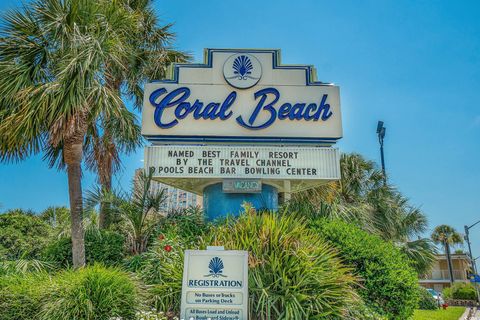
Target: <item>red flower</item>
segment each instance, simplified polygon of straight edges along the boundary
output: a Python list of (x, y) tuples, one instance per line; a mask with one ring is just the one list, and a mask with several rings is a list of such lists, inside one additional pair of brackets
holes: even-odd
[(165, 238), (166, 237), (162, 234), (161, 233), (158, 237), (159, 240), (164, 240)]
[(172, 246), (168, 245), (165, 245), (164, 250), (168, 252), (170, 252), (172, 250)]

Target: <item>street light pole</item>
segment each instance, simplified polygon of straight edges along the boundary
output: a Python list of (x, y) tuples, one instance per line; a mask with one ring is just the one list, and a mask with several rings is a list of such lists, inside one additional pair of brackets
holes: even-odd
[[(475, 275), (479, 275), (478, 274), (476, 266), (476, 261), (478, 258), (473, 259), (473, 257), (471, 249), (471, 245), (469, 237), (469, 230), (475, 226), (476, 225), (480, 223), (480, 220), (469, 226), (465, 225), (464, 227), (465, 231), (465, 239), (467, 242), (471, 261), (473, 272)], [(478, 287), (478, 283), (475, 282), (474, 285), (476, 290), (477, 296), (477, 300), (480, 304), (480, 291)]]
[(476, 225), (480, 223), (480, 220), (475, 223), (469, 226), (465, 225), (464, 227), (465, 231), (465, 239), (467, 243), (469, 251), (469, 255), (471, 260), (472, 268), (475, 274), (478, 274), (476, 265), (476, 261), (473, 258), (471, 247), (471, 244), (469, 236), (469, 230), (475, 226)]
[(386, 183), (386, 172), (385, 168), (384, 151), (384, 139), (386, 131), (386, 127), (384, 127), (384, 122), (382, 121), (378, 121), (377, 126), (377, 133), (379, 141), (380, 146), (381, 160), (382, 171), (383, 175), (384, 183)]

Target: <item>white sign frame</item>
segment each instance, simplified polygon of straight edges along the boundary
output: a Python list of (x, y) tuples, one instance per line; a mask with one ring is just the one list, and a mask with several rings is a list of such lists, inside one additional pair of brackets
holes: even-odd
[[(280, 50), (274, 49), (205, 49), (205, 64), (175, 64), (172, 68), (170, 79), (150, 82), (145, 85), (142, 115), (142, 135), (155, 144), (183, 143), (196, 144), (224, 143), (237, 144), (284, 144), (330, 146), (343, 136), (342, 130), (339, 87), (329, 83), (317, 81), (315, 69), (309, 65), (281, 65), (280, 60)], [(189, 90), (189, 97), (184, 101), (192, 104), (197, 100), (204, 104), (215, 103), (221, 104), (226, 101), (229, 94), (236, 93), (236, 97), (227, 113), (233, 114), (225, 119), (193, 118), (193, 111), (184, 118), (178, 119), (174, 113), (175, 106), (162, 109), (162, 122), (169, 123), (177, 119), (178, 123), (170, 127), (161, 128), (154, 121), (157, 108), (151, 102), (159, 103), (169, 93), (183, 87)], [(260, 103), (261, 97), (254, 97), (258, 91), (270, 88), (278, 91), (280, 99), (274, 104), (279, 117), (281, 107), (284, 103), (291, 104), (292, 117), (297, 114), (299, 118), (278, 118), (270, 125), (253, 129), (240, 125), (237, 118), (241, 117), (243, 122), (248, 123), (256, 106)], [(224, 75), (224, 65), (233, 55), (244, 54), (256, 58), (261, 64), (261, 79), (251, 88), (239, 89), (228, 83)], [(307, 120), (300, 117), (300, 108), (307, 116), (319, 113), (328, 104), (329, 111), (324, 110), (323, 116), (332, 112), (331, 117)], [(261, 124), (271, 117), (269, 111), (261, 109), (251, 125)], [(269, 94), (263, 105), (273, 101), (275, 95)], [(152, 98), (152, 93), (164, 89), (164, 93)], [(316, 103), (317, 108), (308, 109)], [(295, 107), (303, 103), (303, 107)]]

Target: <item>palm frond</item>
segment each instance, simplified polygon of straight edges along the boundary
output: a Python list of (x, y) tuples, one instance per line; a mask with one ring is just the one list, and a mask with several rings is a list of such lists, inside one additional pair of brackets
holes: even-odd
[(431, 240), (424, 238), (416, 240), (398, 243), (398, 245), (402, 251), (409, 259), (413, 268), (420, 274), (423, 274), (429, 271), (432, 267), (436, 259), (437, 250)]

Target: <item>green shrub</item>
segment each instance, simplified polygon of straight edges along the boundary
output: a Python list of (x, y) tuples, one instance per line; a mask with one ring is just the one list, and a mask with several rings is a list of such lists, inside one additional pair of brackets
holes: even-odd
[[(327, 318), (344, 313), (348, 302), (352, 302), (353, 292), (352, 285), (354, 280), (329, 247), (316, 235), (309, 231), (303, 223), (287, 217), (278, 217), (272, 214), (266, 213), (257, 216), (256, 214), (245, 215), (236, 220), (229, 220), (211, 228), (209, 235), (205, 235), (201, 245), (191, 239), (197, 239), (183, 232), (175, 232), (173, 228), (163, 229), (165, 233), (160, 235), (147, 253), (127, 259), (125, 265), (129, 270), (137, 272), (145, 283), (149, 285), (149, 294), (147, 302), (158, 310), (179, 312), (183, 270), (183, 253), (185, 249), (195, 249), (209, 244), (224, 245), (226, 249), (250, 250), (250, 271), (249, 285), (252, 314), (251, 319), (303, 319), (323, 316)], [(259, 238), (260, 229), (263, 233), (263, 238)]]
[(197, 208), (189, 208), (180, 210), (171, 211), (166, 218), (162, 219), (157, 230), (152, 238), (147, 252), (127, 258), (124, 262), (124, 266), (128, 271), (137, 272), (144, 283), (148, 284), (148, 292), (146, 303), (158, 311), (163, 311), (171, 313), (178, 313), (180, 309), (180, 302), (182, 285), (183, 269), (184, 250), (189, 249), (198, 249), (201, 236), (209, 229), (209, 225), (205, 223), (202, 212)]
[(452, 287), (448, 287), (443, 290), (442, 294), (445, 299), (449, 299), (470, 300), (475, 300), (477, 299), (475, 287), (472, 284), (468, 283), (454, 283)]
[[(87, 264), (92, 264), (96, 262), (100, 262), (106, 265), (114, 266), (120, 264), (124, 258), (125, 252), (124, 246), (125, 240), (121, 234), (110, 231), (101, 230), (93, 232), (87, 232), (85, 236), (85, 242), (86, 260)], [(45, 260), (52, 262), (61, 267), (67, 267), (72, 265), (72, 246), (70, 237), (61, 237), (50, 244), (44, 251), (43, 255)]]
[(85, 245), (87, 263), (101, 262), (106, 265), (117, 265), (123, 260), (125, 253), (125, 239), (123, 235), (115, 232), (102, 230), (99, 232), (92, 232), (91, 234), (87, 233)]
[(455, 287), (452, 291), (452, 297), (453, 299), (472, 300), (476, 300), (476, 291), (472, 284), (466, 283), (462, 283), (464, 284), (458, 284), (458, 287), (454, 285)]
[(364, 301), (360, 298), (355, 301), (348, 306), (347, 311), (344, 317), (341, 318), (344, 320), (386, 320), (387, 318), (379, 314), (366, 305)]
[(106, 268), (100, 265), (95, 265), (77, 270), (70, 270), (64, 271), (55, 276), (52, 287), (46, 294), (46, 298), (42, 307), (39, 319), (45, 320), (58, 319), (77, 319), (106, 320), (117, 317), (124, 319), (134, 319), (138, 304), (138, 294), (136, 286), (132, 279), (124, 272), (114, 268)]
[(37, 320), (42, 304), (42, 299), (46, 292), (48, 292), (51, 285), (51, 281), (46, 273), (30, 273), (32, 274), (12, 275), (0, 277), (0, 320)]
[(129, 257), (125, 258), (122, 265), (124, 269), (129, 271), (132, 272), (139, 273), (143, 267), (147, 264), (144, 254), (138, 254), (140, 255), (127, 256)]
[(315, 233), (308, 229), (304, 222), (296, 217), (287, 215), (278, 215), (271, 213), (257, 214), (247, 207), (247, 212), (237, 219), (230, 219), (214, 228), (205, 242), (212, 245), (222, 245), (228, 250), (249, 250), (249, 286), (251, 319), (333, 319), (342, 317), (353, 298), (354, 294), (352, 287), (355, 282), (348, 268), (343, 265), (333, 249)]
[(51, 263), (35, 259), (18, 259), (16, 260), (0, 260), (0, 276), (17, 275), (24, 275), (32, 272), (36, 273), (37, 272), (50, 272), (55, 270), (55, 266)]
[(412, 268), (408, 265), (408, 261), (393, 244), (387, 243), (380, 238), (364, 231), (355, 226), (339, 220), (328, 221), (322, 219), (312, 222), (311, 227), (319, 234), (336, 247), (344, 261), (355, 268), (355, 274), (362, 278), (362, 288), (358, 290), (367, 305), (380, 314), (386, 316), (390, 319), (407, 319), (411, 317), (418, 302), (417, 275)]
[(181, 238), (183, 243), (195, 246), (201, 236), (205, 234), (208, 230), (209, 226), (204, 219), (203, 212), (199, 209), (195, 207), (184, 209), (173, 210), (168, 213), (168, 216), (161, 220), (156, 233), (153, 235), (157, 238), (162, 235), (169, 237), (177, 237)]
[(61, 237), (61, 238), (53, 240), (44, 250), (42, 254), (43, 259), (52, 263), (59, 267), (64, 267), (64, 268), (68, 267), (72, 265), (72, 245), (70, 237)]
[(182, 286), (183, 268), (183, 252), (178, 252), (177, 255), (173, 255), (159, 264), (158, 269), (159, 274), (163, 275), (160, 280), (149, 288), (149, 299), (147, 303), (154, 306), (158, 311), (163, 310), (171, 312), (177, 312), (180, 308), (180, 302)]
[(12, 260), (20, 258), (38, 258), (41, 252), (47, 244), (52, 233), (52, 228), (40, 218), (31, 212), (27, 212), (20, 210), (12, 210), (0, 215), (0, 253), (4, 259)]
[(154, 307), (157, 311), (161, 311), (179, 313), (182, 284), (184, 255), (184, 250), (189, 249), (198, 249), (198, 244), (192, 244), (190, 239), (186, 239), (169, 232), (156, 240), (148, 251), (140, 255), (129, 258), (124, 265), (129, 271), (135, 271), (148, 286), (148, 293), (146, 302), (149, 306)]
[(442, 293), (442, 297), (445, 299), (452, 299), (452, 289), (451, 287), (447, 287), (443, 289)]
[(107, 320), (117, 316), (123, 319), (133, 319), (138, 306), (137, 290), (135, 284), (126, 273), (114, 268), (106, 268), (99, 265), (95, 265), (78, 270), (69, 270), (53, 275), (41, 272), (34, 272), (0, 277), (0, 320), (34, 320), (75, 319)]
[(432, 294), (427, 291), (428, 290), (422, 287), (419, 287), (419, 294), (418, 309), (425, 310), (435, 310), (439, 308), (438, 302), (432, 295)]

